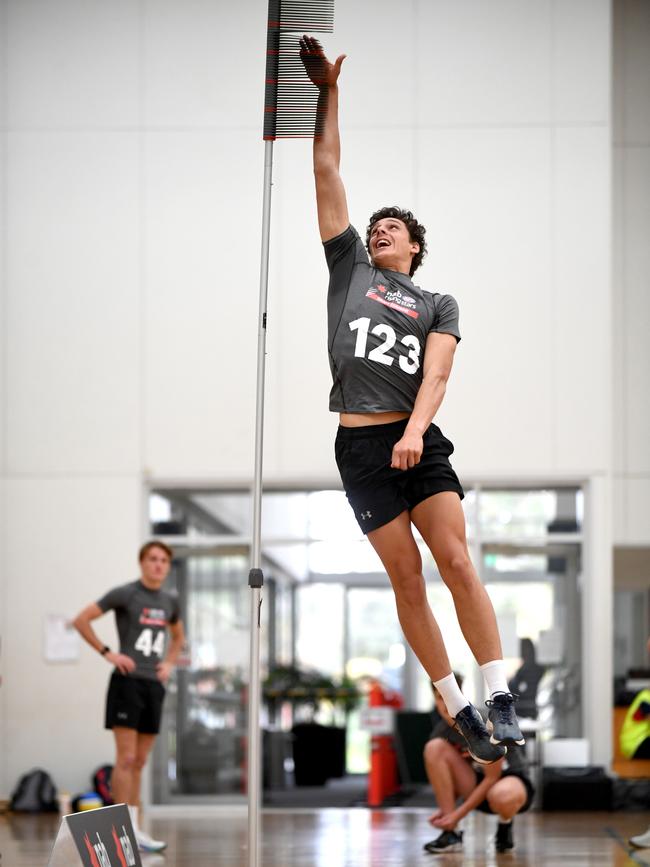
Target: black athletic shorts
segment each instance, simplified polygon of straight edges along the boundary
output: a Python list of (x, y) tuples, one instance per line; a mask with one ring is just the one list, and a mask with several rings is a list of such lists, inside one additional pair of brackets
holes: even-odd
[[(525, 802), (517, 813), (523, 813), (530, 809), (534, 798), (535, 792), (534, 786), (530, 780), (522, 771), (518, 771), (514, 769), (505, 769), (502, 774), (501, 779), (511, 776), (515, 776), (521, 780), (525, 787), (527, 796)], [(494, 814), (491, 808), (486, 798), (476, 809), (489, 814)], [(477, 779), (477, 786), (484, 778), (484, 774), (479, 770), (475, 771)]]
[(158, 734), (160, 726), (165, 689), (162, 683), (148, 679), (126, 676), (115, 670), (110, 678), (106, 702), (105, 728), (121, 727), (132, 728), (143, 734)]
[(353, 509), (361, 530), (366, 534), (388, 523), (404, 511), (409, 511), (428, 497), (444, 491), (454, 491), (463, 499), (464, 493), (459, 480), (449, 461), (454, 448), (451, 442), (443, 436), (439, 428), (432, 423), (423, 436), (423, 452), (419, 463), (408, 470), (391, 469), (392, 449), (404, 434), (408, 418), (392, 423), (359, 427), (347, 427), (339, 426), (335, 443), (335, 456), (347, 498)]

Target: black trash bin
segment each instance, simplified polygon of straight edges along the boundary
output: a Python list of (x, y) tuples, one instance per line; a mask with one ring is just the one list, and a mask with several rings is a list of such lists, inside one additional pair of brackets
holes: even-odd
[(294, 726), (292, 730), (293, 738), (294, 775), (296, 786), (323, 786), (329, 778), (345, 776), (346, 731), (344, 728), (325, 726), (314, 723), (302, 723)]

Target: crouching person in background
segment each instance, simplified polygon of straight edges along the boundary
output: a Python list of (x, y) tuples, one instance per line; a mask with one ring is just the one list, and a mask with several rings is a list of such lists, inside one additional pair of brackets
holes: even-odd
[[(452, 719), (439, 692), (433, 686), (436, 708), (433, 733), (424, 750), (424, 759), (427, 775), (435, 794), (438, 808), (429, 819), (430, 824), (442, 832), (437, 838), (425, 844), (425, 851), (432, 853), (462, 850), (463, 833), (459, 828), (462, 819), (475, 809), (499, 816), (495, 842), (497, 852), (505, 852), (513, 848), (513, 817), (529, 809), (534, 796), (534, 788), (527, 773), (524, 747), (508, 745), (506, 757), (492, 764), (478, 765), (471, 760), (463, 738), (455, 731)], [(456, 674), (460, 689), (463, 680)]]

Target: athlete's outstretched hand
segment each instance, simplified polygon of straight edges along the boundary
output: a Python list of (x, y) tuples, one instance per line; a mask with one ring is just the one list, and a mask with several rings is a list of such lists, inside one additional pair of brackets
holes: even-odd
[(331, 87), (336, 85), (340, 72), (342, 63), (346, 56), (341, 54), (333, 64), (329, 62), (319, 41), (313, 37), (305, 35), (300, 39), (300, 57), (311, 81), (318, 87)]
[(393, 449), (392, 456), (391, 467), (396, 469), (405, 470), (411, 468), (419, 463), (423, 450), (423, 438), (418, 434), (405, 431), (404, 435), (395, 445)]
[(114, 666), (121, 674), (126, 675), (130, 673), (135, 669), (136, 665), (135, 661), (130, 657), (121, 653), (109, 652), (105, 654), (105, 659)]

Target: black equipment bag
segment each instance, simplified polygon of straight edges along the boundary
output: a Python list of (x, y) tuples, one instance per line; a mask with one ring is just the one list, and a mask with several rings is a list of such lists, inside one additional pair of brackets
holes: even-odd
[(46, 771), (37, 768), (21, 776), (11, 796), (10, 807), (11, 811), (36, 813), (43, 812), (58, 812), (57, 791), (52, 779)]
[(613, 802), (613, 781), (605, 772), (604, 767), (592, 766), (583, 767), (544, 767), (542, 771), (542, 809), (546, 811), (560, 810), (567, 811), (611, 811)]

